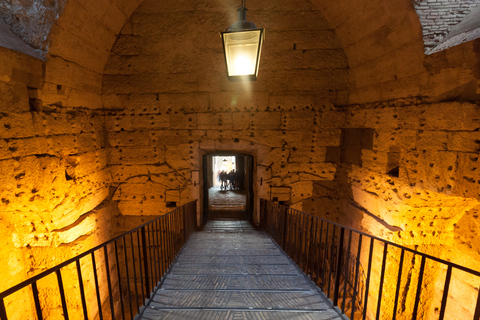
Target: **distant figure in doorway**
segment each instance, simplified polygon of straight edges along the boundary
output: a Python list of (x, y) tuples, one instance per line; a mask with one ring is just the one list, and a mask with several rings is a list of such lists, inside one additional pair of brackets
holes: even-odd
[(227, 180), (228, 176), (227, 178), (227, 173), (225, 171), (221, 171), (219, 175), (221, 183), (221, 190), (226, 190), (228, 184)]

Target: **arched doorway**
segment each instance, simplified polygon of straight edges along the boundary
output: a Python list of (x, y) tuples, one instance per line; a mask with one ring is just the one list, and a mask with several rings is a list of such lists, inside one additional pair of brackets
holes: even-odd
[(251, 220), (253, 211), (253, 157), (249, 155), (230, 152), (224, 152), (204, 155), (203, 160), (203, 200), (204, 220), (228, 219)]

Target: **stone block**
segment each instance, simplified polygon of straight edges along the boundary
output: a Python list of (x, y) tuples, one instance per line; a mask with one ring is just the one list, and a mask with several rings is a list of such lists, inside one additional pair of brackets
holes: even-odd
[(282, 120), (282, 114), (279, 112), (252, 112), (251, 115), (251, 119), (252, 129), (261, 130), (278, 130), (281, 128)]
[(461, 131), (457, 132), (449, 132), (448, 134), (447, 149), (450, 151), (454, 151), (467, 152), (478, 153), (480, 150), (480, 132), (476, 131), (470, 132)]
[(197, 115), (198, 129), (233, 129), (232, 117), (232, 113), (201, 113)]
[(0, 116), (0, 135), (3, 139), (32, 137), (35, 136), (35, 129), (32, 114), (28, 112), (29, 113), (16, 113), (5, 115)]
[(7, 83), (0, 81), (0, 95), (3, 97), (0, 101), (0, 112), (5, 113), (11, 113), (28, 112), (29, 108), (28, 91), (26, 86), (22, 84)]
[(447, 150), (448, 140), (448, 132), (444, 131), (423, 131), (418, 134), (417, 139), (416, 146), (417, 144), (417, 149), (422, 150)]
[(110, 151), (110, 164), (115, 165), (129, 165), (148, 164), (152, 164), (161, 163), (165, 162), (165, 156), (161, 153), (157, 152), (153, 147), (120, 147), (116, 148), (112, 148)]
[(170, 117), (170, 128), (173, 129), (196, 129), (197, 127), (197, 114), (193, 113), (189, 113), (187, 114), (171, 114)]
[(253, 119), (252, 114), (251, 114), (247, 112), (236, 112), (232, 113), (232, 126), (233, 130), (246, 130), (251, 129), (252, 117)]
[(100, 73), (92, 71), (74, 63), (68, 61), (60, 57), (55, 57), (50, 59), (48, 64), (46, 65), (45, 74), (45, 81), (50, 83), (83, 90), (93, 93), (101, 94), (102, 90), (102, 78)]

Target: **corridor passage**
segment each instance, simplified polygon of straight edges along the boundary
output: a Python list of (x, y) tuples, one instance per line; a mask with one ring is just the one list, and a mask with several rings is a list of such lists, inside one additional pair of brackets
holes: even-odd
[(277, 319), (305, 319), (338, 320), (342, 319), (318, 292), (313, 285), (296, 267), (270, 239), (265, 233), (253, 229), (248, 221), (219, 220), (208, 222), (203, 231), (194, 233), (187, 243), (164, 282), (149, 302), (138, 320), (177, 319)]

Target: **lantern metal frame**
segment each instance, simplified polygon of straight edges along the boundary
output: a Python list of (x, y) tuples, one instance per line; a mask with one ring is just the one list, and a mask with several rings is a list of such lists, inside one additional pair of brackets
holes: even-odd
[[(253, 81), (257, 80), (260, 59), (262, 46), (264, 41), (265, 33), (264, 28), (257, 28), (255, 24), (251, 22), (246, 19), (246, 11), (248, 10), (245, 6), (246, 0), (242, 0), (241, 8), (237, 9), (239, 13), (239, 20), (233, 24), (224, 31), (220, 33), (222, 40), (225, 64), (227, 73), (228, 80), (233, 81)], [(225, 37), (234, 34), (238, 34), (247, 33), (254, 31), (258, 31), (259, 35), (256, 53), (255, 66), (253, 74), (241, 75), (231, 75), (230, 73), (229, 62), (227, 56), (227, 48), (225, 42)]]

